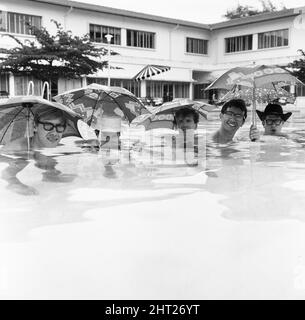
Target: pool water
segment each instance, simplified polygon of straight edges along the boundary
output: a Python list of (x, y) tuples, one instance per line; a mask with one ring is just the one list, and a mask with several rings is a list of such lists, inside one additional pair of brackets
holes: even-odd
[[(245, 139), (227, 146), (216, 147), (209, 143), (202, 158), (185, 165), (182, 158), (170, 159), (166, 144), (152, 156), (151, 136), (139, 129), (124, 129), (121, 151), (86, 152), (75, 145), (74, 138), (65, 139), (62, 146), (24, 160), (26, 165), (17, 176), (29, 195), (23, 195), (7, 188), (8, 182), (0, 179), (0, 298), (35, 299), (220, 299), (258, 298), (279, 299), (305, 298), (305, 150), (303, 142), (305, 119), (297, 115), (285, 128), (285, 132), (297, 134), (298, 140), (264, 137), (262, 141), (254, 143)], [(219, 126), (218, 120), (200, 123), (199, 132), (209, 135)], [(242, 128), (240, 135), (247, 137), (250, 123)], [(2, 160), (0, 169), (3, 173), (9, 164)]]

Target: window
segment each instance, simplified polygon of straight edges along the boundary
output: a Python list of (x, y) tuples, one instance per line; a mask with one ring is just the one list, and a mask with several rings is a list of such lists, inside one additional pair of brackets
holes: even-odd
[(146, 94), (148, 97), (157, 98), (163, 98), (163, 83), (158, 81), (146, 81)]
[(186, 45), (186, 52), (190, 53), (201, 54), (207, 54), (208, 52), (208, 40), (198, 39), (191, 38), (187, 38)]
[(0, 76), (0, 99), (3, 98), (7, 98), (9, 94), (9, 74), (7, 73), (1, 73)]
[(288, 29), (282, 29), (284, 30), (279, 30), (261, 33), (258, 34), (258, 49), (270, 48), (277, 47), (288, 46)]
[(195, 84), (194, 87), (194, 99), (202, 99), (209, 100), (210, 91), (205, 91), (205, 89), (210, 85), (208, 84)]
[[(141, 95), (141, 84), (140, 82), (136, 82), (132, 80), (118, 79), (111, 79), (111, 86), (115, 86), (122, 87), (128, 90), (134, 94), (135, 96), (140, 97)], [(90, 84), (95, 83), (108, 86), (108, 80), (105, 78), (100, 78), (88, 77), (87, 79), (87, 83)]]
[(112, 35), (111, 44), (120, 45), (121, 45), (121, 29), (119, 28), (104, 26), (100, 25), (90, 24), (89, 29), (90, 27), (90, 40), (94, 42), (96, 42), (107, 43), (107, 39), (104, 37), (108, 34)]
[(296, 87), (296, 97), (303, 96), (305, 96), (305, 86), (301, 85), (302, 84), (297, 84)]
[(190, 91), (190, 87), (189, 83), (182, 82), (180, 83), (174, 82), (152, 81), (147, 81), (146, 86), (147, 97), (169, 99), (166, 101), (171, 101), (172, 99), (179, 98), (189, 98)]
[(129, 80), (123, 80), (121, 86), (133, 93), (135, 96), (140, 97), (141, 97), (141, 84), (142, 83)]
[(189, 83), (176, 83), (174, 87), (174, 98), (189, 98), (189, 91), (190, 87)]
[(243, 51), (252, 50), (253, 36), (254, 35), (246, 35), (242, 36), (226, 38), (225, 41), (225, 52), (227, 53)]
[(0, 11), (0, 31), (5, 31), (3, 32), (7, 31), (7, 12), (3, 11)]
[[(5, 31), (12, 33), (23, 34), (30, 35), (31, 33), (27, 24), (27, 23), (38, 28), (41, 28), (41, 20), (42, 18), (38, 16), (34, 16), (30, 15), (11, 12), (7, 12), (7, 18), (6, 29)], [(2, 29), (3, 25), (3, 21), (1, 26), (1, 23), (0, 25), (1, 31)], [(2, 21), (3, 19), (3, 13), (2, 15)]]
[(29, 75), (30, 76), (14, 76), (15, 94), (16, 95), (26, 95), (27, 93), (29, 82), (32, 81), (34, 82), (34, 95), (36, 95), (40, 96), (42, 92), (42, 82)]
[(100, 84), (98, 85), (103, 85), (107, 86), (108, 82), (107, 78), (100, 78), (88, 77), (87, 80), (87, 84), (89, 85), (93, 83)]
[(141, 31), (131, 30), (127, 30), (127, 46), (128, 46), (153, 49), (155, 48), (155, 33)]

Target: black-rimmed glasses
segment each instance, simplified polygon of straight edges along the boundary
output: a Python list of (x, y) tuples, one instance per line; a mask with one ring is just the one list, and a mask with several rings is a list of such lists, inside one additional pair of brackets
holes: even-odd
[(45, 122), (37, 121), (37, 123), (42, 124), (45, 131), (51, 131), (55, 128), (57, 133), (62, 133), (64, 132), (66, 128), (66, 124), (59, 124), (55, 125), (51, 123), (47, 122)]
[(233, 113), (235, 112), (229, 111), (225, 111), (224, 114), (230, 117), (234, 117), (236, 120), (240, 121), (244, 120), (244, 115)]
[(271, 125), (275, 124), (273, 125), (279, 126), (283, 121), (280, 119), (268, 119), (264, 121), (267, 123), (266, 124), (271, 126)]

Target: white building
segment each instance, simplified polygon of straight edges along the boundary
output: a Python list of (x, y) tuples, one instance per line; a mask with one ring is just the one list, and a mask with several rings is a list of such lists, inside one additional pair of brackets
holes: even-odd
[[(189, 97), (193, 99), (209, 99), (202, 89), (223, 72), (235, 66), (256, 62), (257, 64), (286, 65), (299, 57), (297, 50), (305, 47), (305, 7), (265, 14), (208, 25), (105, 7), (64, 0), (0, 0), (0, 47), (15, 47), (16, 43), (11, 38), (1, 36), (8, 33), (12, 34), (23, 40), (32, 37), (24, 26), (24, 21), (30, 21), (34, 25), (46, 27), (51, 33), (56, 29), (50, 19), (58, 20), (66, 30), (71, 30), (75, 36), (89, 33), (92, 40), (98, 45), (107, 46), (105, 35), (109, 33), (113, 35), (111, 48), (120, 54), (111, 58), (111, 65), (123, 68), (111, 70), (111, 84), (126, 87), (138, 96), (167, 97), (177, 98), (182, 97)], [(11, 75), (0, 74), (0, 90), (8, 92), (12, 95), (25, 94), (29, 77), (15, 77)], [(80, 80), (69, 81), (62, 78), (58, 84), (58, 92), (60, 92), (92, 82), (107, 84), (107, 69), (96, 74)], [(170, 66), (171, 70), (139, 83), (131, 79), (147, 64), (153, 64)], [(297, 94), (305, 93), (299, 88)], [(36, 90), (42, 90), (37, 85)]]

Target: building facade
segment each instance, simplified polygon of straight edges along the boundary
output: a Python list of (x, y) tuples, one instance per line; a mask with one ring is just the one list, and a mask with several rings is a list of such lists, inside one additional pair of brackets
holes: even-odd
[[(15, 47), (16, 43), (10, 38), (3, 35), (8, 33), (18, 37), (21, 41), (33, 38), (25, 25), (25, 20), (36, 26), (43, 26), (51, 33), (55, 31), (55, 26), (51, 19), (58, 21), (67, 30), (71, 30), (73, 34), (81, 36), (88, 33), (97, 46), (107, 46), (106, 34), (112, 34), (111, 49), (120, 54), (111, 57), (110, 65), (121, 69), (110, 69), (111, 85), (123, 86), (138, 96), (170, 99), (187, 97), (197, 100), (207, 100), (211, 98), (203, 89), (221, 74), (233, 67), (252, 63), (284, 66), (298, 58), (298, 49), (305, 49), (305, 7), (248, 17), (209, 25), (161, 17), (71, 1), (49, 0), (0, 0), (0, 47)], [(30, 77), (17, 77), (10, 74), (0, 74), (0, 91), (15, 95), (25, 94), (29, 81), (35, 81), (35, 94), (41, 94), (42, 84)], [(90, 83), (107, 84), (108, 70), (102, 70), (96, 74), (74, 80), (60, 79), (54, 88), (58, 93)], [(131, 79), (147, 64), (171, 66), (171, 70), (155, 76), (149, 80), (137, 82)], [(304, 88), (296, 88), (297, 95), (305, 95)]]

